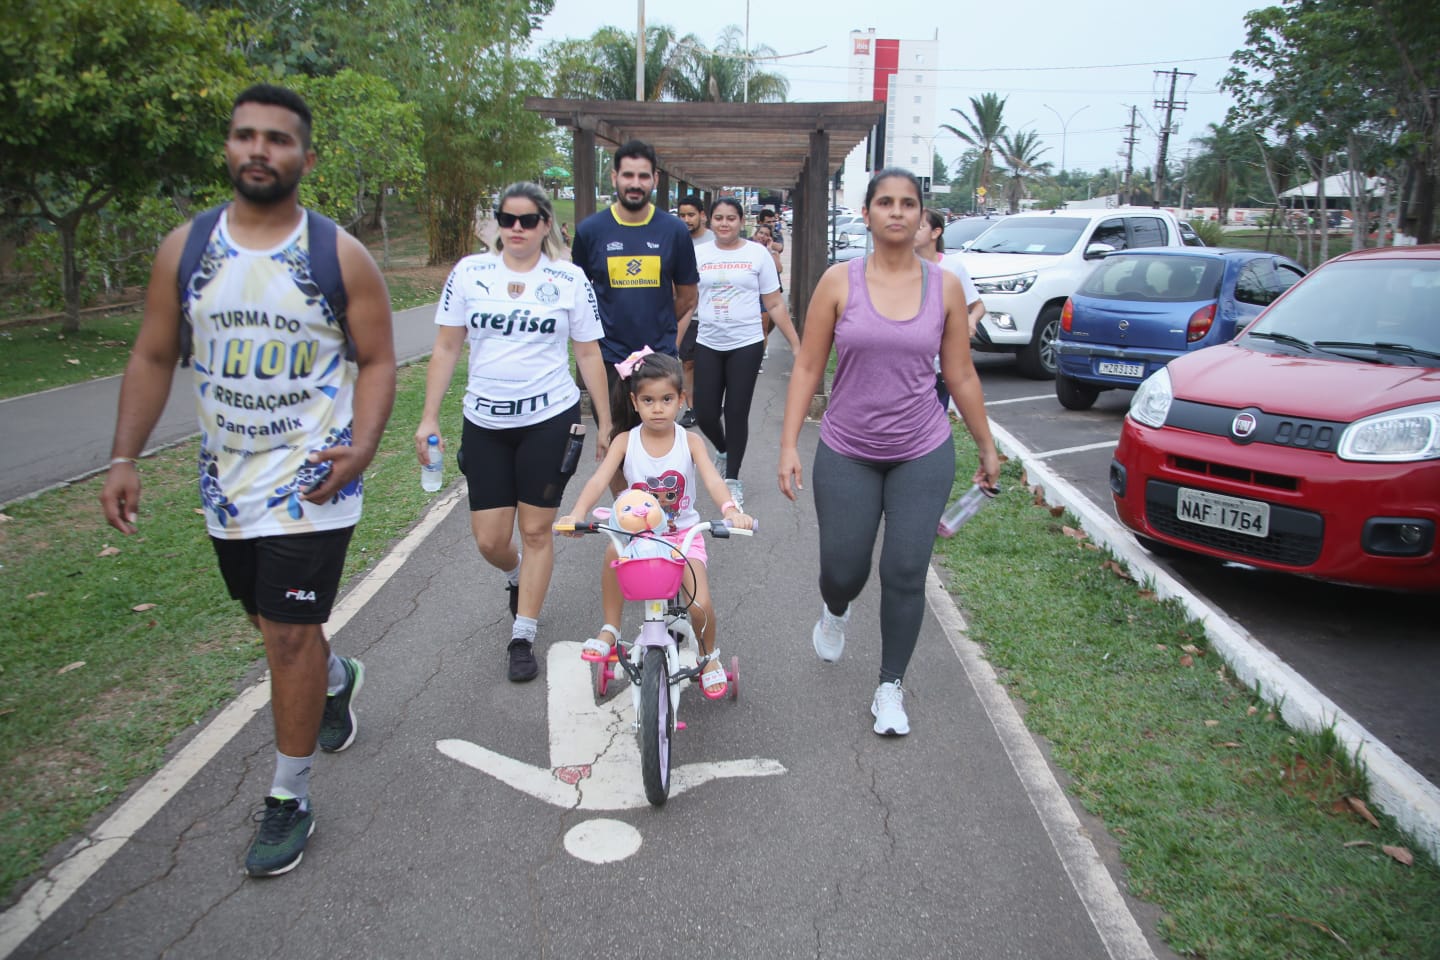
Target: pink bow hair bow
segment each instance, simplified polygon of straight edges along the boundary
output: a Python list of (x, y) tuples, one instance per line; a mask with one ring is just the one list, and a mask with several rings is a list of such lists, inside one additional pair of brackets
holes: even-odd
[(625, 360), (615, 363), (614, 366), (622, 379), (628, 379), (634, 372), (646, 356), (655, 352), (647, 345), (629, 355)]

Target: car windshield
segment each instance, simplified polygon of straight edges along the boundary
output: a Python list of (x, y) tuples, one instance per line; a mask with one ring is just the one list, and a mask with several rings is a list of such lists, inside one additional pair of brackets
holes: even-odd
[(1057, 217), (1012, 218), (996, 223), (971, 245), (970, 252), (989, 253), (1016, 253), (1059, 256), (1072, 250), (1089, 224), (1089, 219)]
[(1440, 356), (1440, 261), (1429, 259), (1361, 259), (1335, 262), (1311, 274), (1265, 312), (1246, 333), (1267, 338), (1283, 335), (1300, 339), (1330, 352), (1381, 363), (1410, 362), (1435, 367)]
[(959, 250), (964, 243), (975, 239), (1000, 221), (982, 217), (973, 217), (956, 220), (945, 226), (943, 233), (944, 244), (947, 251)]
[(1086, 297), (1147, 302), (1183, 302), (1214, 299), (1218, 297), (1220, 282), (1224, 269), (1224, 262), (1215, 258), (1199, 257), (1128, 255), (1109, 255), (1087, 279), (1078, 292)]

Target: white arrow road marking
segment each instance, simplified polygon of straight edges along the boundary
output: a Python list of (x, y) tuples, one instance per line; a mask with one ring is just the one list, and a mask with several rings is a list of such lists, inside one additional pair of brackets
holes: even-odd
[[(442, 739), (435, 744), (442, 753), (497, 779), (519, 791), (559, 807), (583, 810), (620, 810), (648, 807), (641, 779), (638, 740), (633, 729), (634, 709), (628, 689), (602, 703), (595, 702), (590, 666), (579, 658), (580, 643), (564, 641), (551, 644), (547, 657), (550, 768), (536, 767), (462, 739)], [(756, 758), (742, 760), (687, 764), (671, 770), (671, 797), (719, 778), (771, 776), (787, 772), (785, 767), (776, 760)]]

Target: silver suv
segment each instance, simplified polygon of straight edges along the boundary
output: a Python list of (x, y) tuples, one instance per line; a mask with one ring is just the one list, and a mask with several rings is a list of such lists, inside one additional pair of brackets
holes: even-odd
[(1177, 218), (1166, 209), (1132, 208), (1061, 210), (1011, 215), (982, 233), (960, 257), (988, 308), (971, 345), (978, 352), (1016, 352), (1019, 372), (1034, 379), (1052, 379), (1057, 369), (1053, 342), (1058, 335), (1061, 310), (1067, 297), (1078, 288), (1104, 255), (1115, 250), (1154, 247), (1179, 247), (1184, 245)]

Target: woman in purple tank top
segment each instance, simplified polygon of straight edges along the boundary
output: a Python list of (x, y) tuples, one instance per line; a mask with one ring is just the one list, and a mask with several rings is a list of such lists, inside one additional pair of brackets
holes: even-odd
[(967, 304), (958, 278), (915, 255), (913, 243), (923, 208), (920, 184), (909, 171), (892, 168), (880, 171), (868, 185), (863, 215), (874, 240), (873, 254), (829, 267), (811, 298), (787, 396), (778, 469), (780, 490), (793, 501), (803, 479), (797, 441), (810, 401), (821, 382), (832, 346), (836, 349), (837, 364), (812, 471), (820, 544), (821, 615), (812, 632), (812, 643), (821, 660), (837, 661), (843, 650), (850, 605), (864, 589), (882, 516), (886, 529), (879, 562), (881, 653), (880, 682), (871, 703), (875, 733), (899, 736), (910, 732), (900, 686), (918, 637), (924, 610), (924, 585), (939, 520), (954, 479), (955, 461), (948, 414), (935, 400), (933, 358), (939, 353), (943, 379), (978, 447), (981, 460), (973, 481), (990, 489), (998, 486), (999, 462), (986, 417), (981, 385), (970, 356)]

